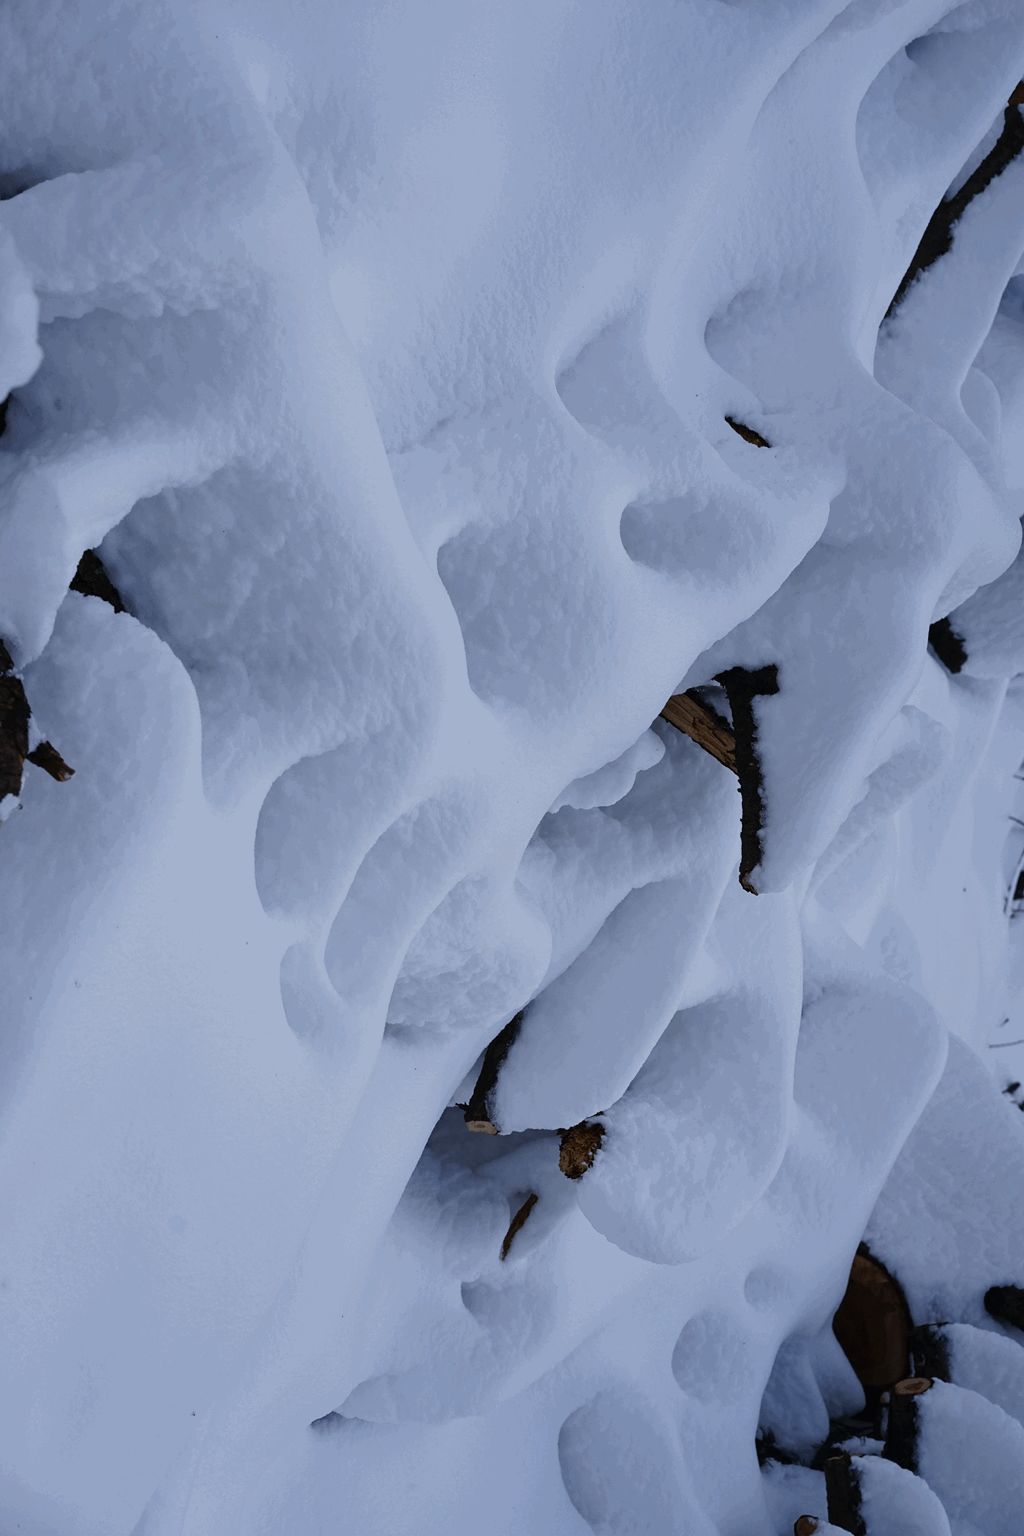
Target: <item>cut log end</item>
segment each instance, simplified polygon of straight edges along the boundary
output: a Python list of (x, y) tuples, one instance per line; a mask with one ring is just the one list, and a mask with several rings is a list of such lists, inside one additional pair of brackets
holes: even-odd
[(920, 1376), (907, 1378), (895, 1384), (892, 1390), (893, 1398), (919, 1397), (931, 1389), (934, 1384), (932, 1378)]
[(605, 1135), (605, 1127), (598, 1123), (584, 1121), (564, 1132), (561, 1139), (559, 1157), (559, 1167), (563, 1174), (572, 1181), (583, 1177), (592, 1167)]
[(489, 1120), (485, 1118), (472, 1118), (467, 1114), (465, 1121), (466, 1127), (470, 1132), (493, 1135), (498, 1135), (498, 1128)]
[(501, 1245), (500, 1256), (502, 1262), (506, 1260), (513, 1241), (529, 1217), (539, 1198), (537, 1192), (531, 1192), (516, 1212), (512, 1219)]

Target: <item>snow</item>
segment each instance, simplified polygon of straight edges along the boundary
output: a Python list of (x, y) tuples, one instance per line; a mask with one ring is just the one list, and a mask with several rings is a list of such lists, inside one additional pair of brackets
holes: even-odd
[[(775, 1536), (806, 1512), (828, 1527), (820, 1473), (755, 1461), (755, 1431), (806, 1459), (862, 1397), (829, 1327), (861, 1238), (901, 1279), (915, 1320), (949, 1323), (955, 1381), (925, 1395), (921, 1477), (860, 1455), (868, 1532), (1010, 1533), (1020, 1502), (1021, 1342), (984, 1312), (987, 1286), (1024, 1282), (1021, 1115), (1005, 1088), (1024, 980), (1011, 893), (1020, 857), (1021, 671), (1022, 167), (1010, 165), (958, 223), (952, 247), (885, 316), (933, 208), (989, 148), (1020, 69), (1024, 19), (1013, 0), (714, 0), (330, 3), (44, 0), (0, 18), (0, 399), (12, 391), (0, 446), (0, 635), (23, 675), (33, 726), (76, 770), (62, 785), (29, 765), (20, 798), (0, 804), (4, 1073), (0, 1085), (0, 1523), (40, 1536), (211, 1536), (289, 1533)], [(775, 666), (780, 688), (755, 700), (765, 815), (755, 897), (738, 886), (740, 799), (731, 773), (657, 716), (669, 695), (736, 667)], [(525, 1009), (492, 1097), (497, 1137), (471, 1136), (461, 1116), (488, 1042)], [(588, 1118), (605, 1131), (591, 1170), (574, 1183), (559, 1170), (559, 1132)], [(97, 547), (130, 612), (67, 590), (83, 551)], [(968, 658), (953, 677), (927, 649), (928, 625), (948, 614)], [(501, 1258), (511, 1220), (531, 1193), (539, 1198)]]

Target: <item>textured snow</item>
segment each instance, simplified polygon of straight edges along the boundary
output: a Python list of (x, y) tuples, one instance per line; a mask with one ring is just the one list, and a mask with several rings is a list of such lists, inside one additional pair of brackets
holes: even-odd
[[(1024, 384), (1022, 166), (1012, 165), (968, 210), (949, 252), (885, 315), (933, 208), (990, 145), (1021, 68), (1024, 16), (1015, 0), (652, 0), (282, 3), (278, 0), (44, 0), (0, 15), (0, 399), (12, 391), (0, 448), (0, 635), (23, 674), (35, 725), (76, 769), (63, 785), (29, 768), (20, 801), (1, 805), (0, 961), (5, 1022), (0, 1104), (0, 1524), (36, 1536), (531, 1535), (770, 1536), (825, 1508), (819, 1473), (756, 1465), (755, 1430), (808, 1454), (861, 1397), (829, 1328), (861, 1237), (901, 1277), (915, 1317), (988, 1330), (952, 1338), (959, 1383), (926, 1395), (922, 1479), (864, 1456), (869, 1533), (1017, 1534), (1023, 1505), (1018, 1344), (983, 1311), (985, 1287), (1024, 1280), (1021, 1116), (979, 1056), (1002, 1019), (1023, 1018), (1024, 955), (1002, 902), (1021, 853), (1013, 775), (1024, 756), (1020, 550)], [(780, 691), (755, 701), (766, 808), (756, 898), (738, 885), (740, 805), (733, 776), (657, 716), (669, 695), (736, 667), (778, 666)], [(492, 1105), (500, 1137), (470, 1136), (460, 1115), (487, 1043), (524, 1008)], [(558, 1169), (558, 1131), (592, 1117), (605, 1129), (592, 1169), (576, 1184)], [(98, 547), (131, 612), (67, 590), (83, 550)], [(947, 614), (969, 657), (955, 678), (928, 651), (928, 625)], [(501, 1243), (528, 1194), (539, 1198), (502, 1259)]]

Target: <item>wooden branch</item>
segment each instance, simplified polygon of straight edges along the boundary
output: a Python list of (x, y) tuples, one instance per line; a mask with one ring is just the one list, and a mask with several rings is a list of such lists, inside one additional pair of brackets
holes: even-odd
[(473, 1093), (464, 1113), (465, 1124), (470, 1131), (489, 1134), (499, 1134), (499, 1127), (492, 1117), (492, 1100), (500, 1069), (519, 1032), (524, 1014), (521, 1010), (503, 1028), (486, 1049)]
[(733, 773), (737, 775), (736, 748), (735, 738), (727, 723), (692, 691), (670, 697), (660, 716), (692, 740)]
[(1024, 1289), (1014, 1285), (993, 1286), (986, 1292), (984, 1298), (985, 1309), (995, 1320), (1024, 1331)]
[(855, 1536), (868, 1536), (861, 1509), (861, 1492), (856, 1470), (850, 1456), (844, 1452), (829, 1459), (825, 1465), (828, 1523)]
[(1024, 148), (1024, 123), (1018, 105), (1021, 89), (1019, 85), (1004, 112), (1003, 128), (994, 146), (955, 194), (941, 202), (928, 223), (912, 260), (886, 312), (886, 320), (892, 316), (917, 278), (953, 247), (955, 227), (971, 202), (985, 191), (992, 182), (1008, 167)]
[(794, 1536), (813, 1536), (820, 1530), (820, 1523), (815, 1516), (807, 1515), (801, 1515), (796, 1521), (793, 1528)]
[(524, 1225), (538, 1201), (539, 1197), (536, 1192), (531, 1192), (512, 1218), (510, 1225), (501, 1244), (500, 1257), (501, 1261), (505, 1261), (507, 1257), (514, 1238)]
[(599, 1123), (583, 1121), (563, 1132), (560, 1143), (559, 1166), (563, 1174), (571, 1180), (579, 1180), (592, 1166), (605, 1136), (605, 1127)]
[(948, 672), (955, 675), (961, 671), (967, 660), (967, 651), (963, 637), (954, 630), (949, 617), (945, 617), (932, 624), (929, 629), (929, 645), (935, 656)]
[(910, 1377), (896, 1384), (890, 1395), (887, 1430), (883, 1452), (885, 1458), (916, 1474), (918, 1463), (918, 1400), (933, 1387), (933, 1379), (926, 1377)]
[(96, 597), (106, 602), (118, 613), (127, 611), (119, 592), (110, 578), (105, 566), (96, 551), (91, 549), (84, 551), (70, 585), (70, 589), (84, 595)]
[(752, 895), (758, 893), (750, 877), (762, 860), (763, 800), (762, 772), (757, 750), (757, 724), (753, 708), (754, 697), (778, 694), (778, 668), (773, 664), (753, 670), (736, 667), (720, 674), (717, 680), (725, 689), (731, 707), (741, 802), (741, 852), (739, 878), (741, 886)]

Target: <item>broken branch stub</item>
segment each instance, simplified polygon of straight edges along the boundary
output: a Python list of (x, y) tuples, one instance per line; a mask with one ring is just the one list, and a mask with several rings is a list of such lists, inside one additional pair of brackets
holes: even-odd
[(474, 1089), (464, 1113), (466, 1127), (473, 1132), (499, 1135), (499, 1127), (492, 1116), (492, 1100), (501, 1067), (519, 1032), (524, 1015), (521, 1010), (503, 1028), (486, 1049)]
[(45, 771), (49, 776), (58, 782), (65, 782), (74, 775), (75, 770), (69, 766), (58, 751), (47, 741), (42, 741), (27, 754), (26, 760)]
[(820, 1530), (820, 1523), (816, 1517), (811, 1515), (802, 1515), (795, 1521), (793, 1529), (795, 1536), (813, 1536)]
[(562, 1173), (571, 1180), (579, 1180), (592, 1167), (605, 1135), (605, 1127), (599, 1123), (584, 1121), (565, 1131), (560, 1139), (559, 1166)]

